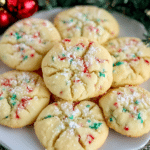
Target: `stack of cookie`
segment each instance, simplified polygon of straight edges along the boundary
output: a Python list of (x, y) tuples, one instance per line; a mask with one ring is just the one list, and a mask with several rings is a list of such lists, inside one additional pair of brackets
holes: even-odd
[[(119, 25), (113, 16), (105, 10), (92, 6), (78, 6), (59, 13), (54, 20), (55, 28), (49, 21), (38, 19), (26, 19), (18, 22), (8, 29), (4, 34), (0, 44), (0, 58), (7, 66), (20, 71), (12, 71), (5, 73), (0, 76), (0, 124), (13, 128), (17, 128), (32, 124), (36, 120), (34, 126), (36, 135), (44, 147), (49, 150), (95, 150), (102, 146), (108, 135), (109, 127), (122, 134), (132, 137), (138, 137), (150, 131), (150, 93), (142, 88), (137, 86), (150, 78), (150, 50), (140, 39), (128, 37), (117, 38), (119, 31)], [(31, 72), (22, 72), (25, 71), (34, 71), (39, 69), (42, 66), (43, 79), (38, 74)], [(52, 98), (54, 102), (49, 103), (50, 99), (50, 93), (52, 93)]]

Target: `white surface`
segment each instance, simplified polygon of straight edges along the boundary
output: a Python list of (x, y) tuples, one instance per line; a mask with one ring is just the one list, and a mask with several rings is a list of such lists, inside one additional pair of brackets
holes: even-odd
[[(44, 150), (37, 138), (35, 134), (32, 126), (25, 127), (21, 129), (11, 129), (0, 125), (0, 143), (2, 143), (9, 147), (12, 150)], [(147, 134), (139, 138), (130, 138), (122, 135), (110, 129), (109, 135), (105, 143), (104, 144), (99, 150), (137, 150), (141, 148), (149, 141), (150, 137), (150, 133)], [(113, 13), (114, 17), (116, 18), (120, 25), (120, 35), (118, 36), (126, 36), (143, 38), (143, 33), (146, 32), (143, 25), (142, 24), (123, 15), (118, 13)], [(33, 17), (45, 19), (52, 21), (57, 13), (61, 11), (63, 9), (58, 8), (51, 11), (44, 11), (36, 13)], [(1, 74), (7, 71), (12, 70), (10, 68), (5, 65), (0, 61), (0, 74)], [(141, 85), (148, 90), (149, 90), (150, 84), (150, 80)]]

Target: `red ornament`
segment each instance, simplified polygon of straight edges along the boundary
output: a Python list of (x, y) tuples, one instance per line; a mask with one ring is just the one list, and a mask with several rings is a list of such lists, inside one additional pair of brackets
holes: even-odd
[(0, 8), (0, 28), (4, 28), (11, 24), (13, 22), (14, 18), (13, 16), (4, 9), (2, 8)]
[(32, 15), (38, 10), (38, 4), (37, 0), (7, 0), (7, 7), (10, 12), (12, 12), (16, 13), (16, 17), (19, 19), (30, 17)]

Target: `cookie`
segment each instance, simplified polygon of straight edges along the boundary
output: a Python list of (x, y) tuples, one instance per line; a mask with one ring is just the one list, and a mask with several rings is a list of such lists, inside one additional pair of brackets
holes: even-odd
[(105, 44), (103, 46), (108, 50), (112, 57), (113, 61), (113, 80), (112, 87), (117, 87), (127, 85), (138, 85), (142, 83), (150, 78), (150, 48), (145, 45), (139, 38), (129, 37), (120, 37), (122, 38), (118, 38), (111, 40)]
[(31, 71), (38, 70), (41, 66), (41, 62), (45, 54), (53, 47), (54, 43), (61, 40), (60, 36), (57, 30), (53, 25), (52, 23), (46, 20), (45, 20), (33, 18), (31, 19), (25, 19), (18, 22), (11, 26), (4, 34), (0, 43), (0, 58), (5, 64), (14, 69), (25, 71)]
[(72, 8), (59, 13), (56, 17), (54, 21), (54, 23), (56, 27), (59, 31), (62, 38), (82, 37), (86, 37), (90, 39), (90, 40), (94, 40), (98, 41), (99, 44), (103, 43), (110, 39), (117, 37), (119, 33), (119, 26), (116, 20), (110, 13), (105, 10), (104, 9), (93, 6), (77, 6), (79, 7), (74, 7)]
[(19, 128), (33, 123), (41, 111), (48, 105), (50, 98), (50, 94), (44, 83), (42, 79), (39, 75), (35, 73), (25, 72), (14, 71), (10, 71), (0, 75), (0, 124), (6, 126), (13, 128)]
[(123, 87), (120, 87), (115, 89), (111, 89), (107, 94), (100, 99), (99, 104), (102, 109), (108, 126), (121, 134), (131, 137), (138, 137), (149, 132), (150, 130), (150, 93), (144, 89), (140, 87), (136, 86), (127, 86)]
[(87, 101), (84, 101), (75, 103), (71, 102), (62, 101), (55, 103), (51, 104), (48, 106), (41, 112), (34, 125), (36, 135), (44, 147), (48, 150), (56, 150), (54, 149), (61, 150), (95, 150), (102, 146), (106, 139), (108, 135), (109, 130), (105, 122), (100, 109), (95, 103)]
[(65, 39), (60, 43), (56, 44), (47, 54), (44, 58), (42, 62), (42, 67), (43, 77), (46, 85), (51, 92), (58, 97), (70, 101), (75, 101), (82, 100), (97, 96), (106, 92), (110, 87), (112, 83), (112, 60), (110, 55), (107, 50), (96, 42), (94, 42), (82, 37), (82, 38)]

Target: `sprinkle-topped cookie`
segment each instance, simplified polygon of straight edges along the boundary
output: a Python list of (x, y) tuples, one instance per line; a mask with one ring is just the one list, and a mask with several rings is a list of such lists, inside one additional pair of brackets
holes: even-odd
[(115, 38), (119, 33), (119, 26), (116, 20), (110, 13), (103, 9), (93, 6), (79, 6), (64, 11), (59, 13), (56, 17), (54, 21), (54, 23), (56, 27), (59, 31), (62, 38), (82, 37), (86, 37), (92, 40), (94, 40), (98, 41), (99, 44), (103, 43), (110, 39)]
[(13, 71), (11, 71), (0, 75), (0, 124), (3, 125), (14, 128), (17, 128), (25, 126), (33, 123), (38, 115), (41, 111), (43, 108), (47, 106), (49, 102), (50, 94), (45, 85), (42, 79), (39, 75), (35, 73), (25, 72)]
[(137, 87), (131, 86), (127, 86), (123, 87), (120, 87), (116, 89), (109, 90), (107, 94), (101, 98), (99, 102), (100, 106), (103, 110), (104, 115), (107, 123), (109, 127), (122, 134), (127, 136), (134, 137), (138, 137), (149, 132), (150, 130), (150, 93), (144, 89), (140, 87), (136, 86)]
[(70, 102), (62, 101), (60, 102), (56, 102), (48, 106), (42, 111), (34, 125), (36, 135), (44, 147), (48, 150), (56, 149), (59, 150), (95, 150), (102, 146), (102, 145), (105, 141), (108, 135), (108, 128), (103, 118), (102, 113), (100, 109), (95, 103), (87, 101), (78, 102), (74, 103)]
[(142, 83), (150, 78), (150, 48), (145, 45), (140, 39), (132, 37), (124, 37), (122, 38), (117, 38), (108, 42), (107, 43), (103, 45), (110, 53), (112, 57), (113, 61), (113, 82), (112, 86), (115, 87), (127, 85), (137, 85)]
[(41, 62), (44, 56), (54, 44), (55, 42), (60, 41), (60, 36), (57, 30), (53, 25), (52, 23), (46, 20), (31, 18), (33, 19), (25, 19), (18, 22), (11, 26), (4, 34), (0, 43), (0, 58), (5, 64), (14, 69), (27, 71), (31, 71), (39, 69), (41, 66)]
[(71, 39), (65, 39), (60, 43), (56, 44), (47, 54), (44, 58), (42, 62), (42, 68), (44, 80), (46, 85), (53, 94), (65, 100), (75, 101), (82, 100), (93, 97), (95, 97), (106, 92), (110, 87), (112, 83), (112, 62), (111, 57), (107, 50), (96, 42), (91, 41), (86, 38), (73, 38)]

